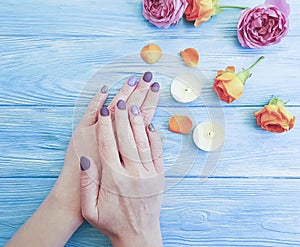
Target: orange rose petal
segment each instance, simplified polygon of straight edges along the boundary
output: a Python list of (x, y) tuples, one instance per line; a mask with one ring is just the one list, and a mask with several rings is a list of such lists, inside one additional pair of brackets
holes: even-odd
[(229, 95), (233, 98), (238, 99), (242, 96), (243, 91), (244, 87), (240, 80), (235, 76), (237, 78), (232, 78), (234, 79), (226, 83), (224, 83), (224, 87), (225, 87), (228, 94)]
[(285, 107), (281, 106), (278, 106), (278, 115), (279, 113), (282, 117), (283, 118), (292, 119), (293, 117), (292, 113), (288, 111)]
[(224, 72), (223, 70), (218, 70), (217, 73), (217, 77), (222, 75)]
[(294, 126), (295, 120), (296, 122), (296, 117), (294, 116), (290, 123), (289, 127), (290, 127), (291, 130)]
[(226, 70), (224, 70), (230, 72), (235, 73), (235, 67), (233, 66), (227, 66)]
[(162, 56), (162, 51), (160, 47), (158, 45), (154, 44), (150, 44), (148, 45), (143, 47), (140, 53), (141, 57), (146, 63), (151, 64), (158, 62)]
[(187, 134), (192, 130), (192, 122), (189, 117), (180, 115), (175, 115), (171, 117), (169, 121), (169, 130), (176, 133)]
[(229, 81), (233, 80), (236, 76), (235, 74), (227, 71), (225, 71), (222, 75), (218, 76), (217, 79), (223, 81)]
[(180, 54), (183, 59), (188, 66), (193, 67), (197, 67), (198, 65), (199, 59), (199, 55), (196, 49), (192, 48), (188, 48), (180, 52)]

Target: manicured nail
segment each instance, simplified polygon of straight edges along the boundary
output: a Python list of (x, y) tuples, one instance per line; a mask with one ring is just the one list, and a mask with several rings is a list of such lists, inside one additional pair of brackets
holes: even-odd
[(157, 131), (156, 130), (153, 124), (151, 122), (148, 126), (149, 131), (153, 132)]
[(107, 93), (108, 89), (109, 88), (105, 85), (101, 88), (101, 92), (104, 94)]
[(154, 92), (158, 92), (160, 88), (160, 86), (158, 82), (154, 82), (151, 86), (151, 90)]
[(153, 76), (151, 72), (145, 72), (143, 78), (144, 81), (146, 82), (150, 82), (151, 81)]
[(131, 113), (134, 115), (139, 115), (139, 110), (138, 106), (134, 105), (132, 105), (131, 108)]
[(127, 84), (132, 87), (136, 85), (137, 84), (137, 80), (135, 76), (130, 77), (127, 81)]
[(106, 107), (102, 107), (100, 111), (100, 115), (103, 116), (108, 116), (109, 114), (109, 109)]
[(117, 103), (117, 105), (118, 109), (123, 110), (127, 109), (126, 108), (126, 102), (123, 100), (119, 100)]
[(82, 171), (88, 170), (90, 167), (90, 161), (87, 157), (83, 156), (80, 158), (80, 166)]

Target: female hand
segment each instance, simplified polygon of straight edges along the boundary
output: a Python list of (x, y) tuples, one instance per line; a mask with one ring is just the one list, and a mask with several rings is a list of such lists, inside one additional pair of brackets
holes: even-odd
[[(84, 155), (92, 158), (96, 163), (101, 165), (98, 149), (97, 135), (101, 136), (101, 132), (97, 130), (99, 111), (103, 106), (108, 96), (108, 90), (107, 86), (103, 86), (92, 100), (88, 107), (86, 112), (78, 126), (74, 132), (68, 147), (65, 158), (64, 166), (55, 186), (54, 187), (53, 192), (60, 201), (62, 208), (65, 208), (67, 214), (72, 214), (77, 228), (83, 221), (80, 205), (80, 186), (79, 179), (80, 175), (79, 162), (80, 157)], [(143, 74), (143, 76), (139, 83), (135, 77), (129, 78), (109, 105), (108, 107), (112, 113), (112, 118), (114, 115), (114, 109), (117, 102), (121, 99), (127, 102), (128, 106), (134, 104), (140, 107), (142, 116), (145, 126), (150, 124), (156, 109), (159, 99), (159, 84), (156, 82), (152, 83), (152, 72), (147, 72)], [(102, 171), (101, 166), (99, 165), (98, 172)]]
[[(49, 246), (63, 246), (68, 239), (83, 221), (80, 204), (80, 177), (79, 158), (83, 155), (87, 155), (100, 165), (97, 136), (98, 117), (99, 111), (103, 106), (108, 94), (108, 88), (104, 85), (95, 96), (89, 105), (86, 112), (77, 128), (75, 130), (70, 141), (66, 154), (63, 169), (56, 183), (48, 196), (40, 207), (12, 238), (7, 244), (7, 246)], [(150, 72), (146, 72), (139, 83), (132, 78), (125, 83), (119, 93), (111, 103), (109, 108), (113, 108), (115, 103), (121, 98), (129, 103), (135, 101), (141, 103), (141, 108), (145, 123), (150, 122), (156, 109), (159, 97), (159, 86), (156, 82), (151, 85), (152, 75)], [(101, 168), (99, 165), (99, 171), (101, 172)], [(151, 86), (151, 90), (148, 90)]]
[(162, 151), (162, 143), (159, 135), (151, 124), (145, 129), (142, 116), (136, 104), (129, 107), (123, 100), (119, 100), (115, 109), (115, 120), (116, 140), (110, 111), (105, 107), (100, 110), (100, 115), (97, 127), (98, 131), (99, 151), (100, 162), (102, 167), (102, 173), (99, 174), (97, 168), (99, 164), (89, 157), (81, 157), (81, 204), (83, 217), (111, 239), (113, 246), (162, 246), (159, 218), (164, 182)]

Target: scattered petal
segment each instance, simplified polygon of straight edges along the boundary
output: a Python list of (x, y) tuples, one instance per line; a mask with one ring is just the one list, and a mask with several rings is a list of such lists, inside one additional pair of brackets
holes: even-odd
[(150, 44), (148, 45), (143, 47), (140, 53), (140, 54), (142, 58), (146, 63), (151, 64), (158, 62), (161, 58), (162, 56), (162, 51), (160, 47), (158, 45), (154, 44)]
[(187, 65), (191, 67), (197, 67), (198, 65), (199, 59), (199, 55), (196, 49), (192, 48), (188, 48), (183, 51), (180, 52), (181, 57), (182, 57)]
[(175, 115), (171, 117), (169, 121), (169, 130), (176, 133), (187, 134), (189, 134), (192, 129), (192, 122), (190, 118), (186, 116), (180, 115)]

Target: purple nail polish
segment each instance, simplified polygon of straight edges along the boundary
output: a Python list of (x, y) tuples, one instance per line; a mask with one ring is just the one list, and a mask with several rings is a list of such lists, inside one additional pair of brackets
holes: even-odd
[(117, 103), (117, 105), (118, 109), (123, 110), (127, 109), (126, 108), (126, 102), (123, 100), (119, 100)]
[(100, 111), (100, 115), (103, 116), (108, 116), (109, 114), (109, 109), (106, 107), (102, 107)]
[(83, 156), (80, 158), (80, 166), (82, 171), (88, 170), (90, 167), (90, 161), (87, 157)]
[(150, 82), (151, 81), (153, 76), (151, 72), (145, 72), (143, 78), (144, 81), (146, 82)]
[(149, 131), (153, 132), (157, 131), (156, 130), (153, 124), (151, 122), (148, 126)]
[(137, 84), (137, 80), (135, 76), (130, 77), (127, 81), (127, 84), (132, 87), (136, 85)]
[(138, 106), (134, 105), (132, 105), (131, 108), (131, 113), (134, 115), (139, 115), (139, 111), (140, 113)]
[(101, 92), (104, 94), (108, 91), (108, 87), (105, 85), (101, 88)]
[(160, 86), (158, 82), (154, 82), (151, 86), (151, 90), (154, 92), (158, 92), (160, 88)]

